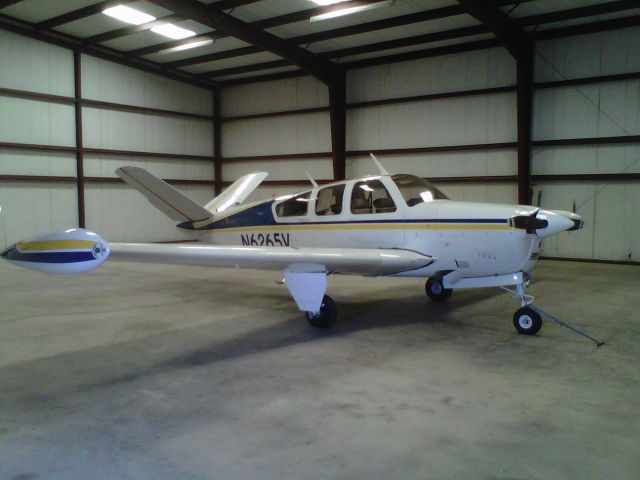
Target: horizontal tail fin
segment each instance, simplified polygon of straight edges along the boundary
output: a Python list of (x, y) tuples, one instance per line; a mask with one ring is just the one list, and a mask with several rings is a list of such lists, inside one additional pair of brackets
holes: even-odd
[(260, 184), (269, 174), (266, 172), (255, 172), (243, 176), (238, 179), (219, 195), (209, 202), (204, 208), (214, 215), (220, 213), (229, 208), (243, 202)]
[(116, 169), (116, 174), (126, 182), (141, 193), (156, 207), (172, 219), (178, 221), (198, 221), (211, 217), (211, 213), (206, 209), (199, 205), (182, 193), (161, 179), (155, 176), (142, 168), (129, 166)]

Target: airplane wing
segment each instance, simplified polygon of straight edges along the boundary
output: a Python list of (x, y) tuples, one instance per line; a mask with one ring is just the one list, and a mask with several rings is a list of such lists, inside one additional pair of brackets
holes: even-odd
[(331, 248), (256, 247), (252, 246), (224, 246), (196, 243), (166, 244), (111, 243), (110, 248), (110, 260), (152, 263), (278, 270), (294, 269), (299, 272), (307, 270), (315, 272), (369, 275), (373, 276), (388, 275), (421, 268), (430, 265), (435, 260), (431, 257), (403, 249), (353, 249)]
[(110, 245), (95, 233), (80, 229), (70, 229), (44, 235), (12, 245), (1, 254), (2, 258), (14, 264), (40, 272), (66, 274), (87, 272), (103, 263), (107, 258), (124, 261), (203, 266), (210, 266), (278, 270), (283, 272), (286, 285), (300, 309), (307, 312), (319, 313), (326, 288), (328, 273), (354, 274), (366, 276), (392, 275), (423, 268), (434, 262), (432, 257), (412, 251), (400, 249), (371, 249), (310, 248), (241, 246), (223, 246), (198, 243), (163, 244), (115, 243)]

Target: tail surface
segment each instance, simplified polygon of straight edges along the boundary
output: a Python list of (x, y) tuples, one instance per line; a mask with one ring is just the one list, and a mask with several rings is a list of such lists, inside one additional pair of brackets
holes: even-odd
[(211, 214), (217, 214), (222, 212), (231, 207), (236, 206), (243, 202), (260, 184), (269, 174), (266, 172), (254, 172), (245, 175), (239, 178), (231, 185), (219, 195), (210, 201), (205, 207)]
[(139, 167), (126, 166), (116, 170), (116, 174), (141, 193), (157, 208), (174, 220), (195, 222), (211, 218), (229, 208), (240, 204), (251, 194), (269, 174), (265, 172), (255, 172), (242, 176), (219, 195), (213, 199), (203, 207), (198, 204), (160, 178)]
[(116, 174), (131, 186), (141, 193), (156, 207), (172, 219), (178, 221), (197, 221), (206, 219), (211, 217), (211, 213), (207, 210), (161, 179), (141, 168), (128, 166), (116, 169)]

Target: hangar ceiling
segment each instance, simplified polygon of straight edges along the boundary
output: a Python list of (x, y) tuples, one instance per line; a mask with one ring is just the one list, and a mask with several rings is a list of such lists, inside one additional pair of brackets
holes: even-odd
[[(350, 68), (488, 47), (500, 44), (491, 30), (466, 12), (465, 8), (456, 0), (349, 0), (329, 5), (327, 0), (199, 0), (178, 1), (174, 0), (56, 0), (0, 0), (0, 27), (80, 50), (87, 53), (206, 87), (242, 83), (257, 79), (286, 78), (305, 73), (286, 56), (269, 52), (198, 20), (183, 7), (193, 1), (213, 15), (225, 14), (256, 31), (267, 32), (298, 52), (303, 50), (320, 58)], [(640, 24), (640, 11), (637, 0), (600, 1), (596, 0), (525, 0), (517, 1), (495, 0), (500, 9), (537, 40)], [(104, 14), (103, 10), (122, 4), (153, 17), (139, 24), (131, 24)], [(187, 39), (171, 39), (153, 30), (169, 23), (189, 31)], [(350, 9), (364, 9), (355, 13), (343, 14)], [(332, 18), (315, 18), (327, 14)]]

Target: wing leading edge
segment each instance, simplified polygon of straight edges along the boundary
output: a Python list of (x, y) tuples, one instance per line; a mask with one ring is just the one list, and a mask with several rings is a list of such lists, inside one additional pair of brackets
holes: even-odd
[(115, 243), (111, 245), (111, 260), (152, 263), (227, 267), (275, 270), (283, 270), (292, 266), (305, 270), (307, 265), (310, 270), (318, 272), (318, 266), (322, 266), (325, 272), (366, 275), (388, 275), (421, 268), (432, 264), (434, 258), (411, 251), (396, 249), (355, 249), (230, 246), (222, 246), (196, 243), (190, 244), (157, 244)]

